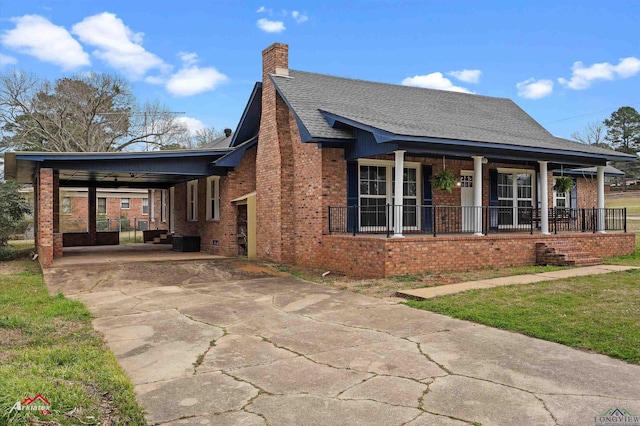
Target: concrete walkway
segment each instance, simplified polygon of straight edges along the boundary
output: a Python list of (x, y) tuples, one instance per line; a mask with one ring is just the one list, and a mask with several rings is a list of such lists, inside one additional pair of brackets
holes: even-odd
[(578, 276), (605, 274), (633, 269), (640, 269), (638, 267), (614, 265), (596, 265), (598, 266), (581, 267), (541, 273), (535, 274), (527, 274), (496, 278), (452, 284), (442, 286), (413, 289), (398, 291), (396, 296), (414, 300), (423, 300), (445, 295), (453, 294), (475, 289), (481, 289), (504, 286), (522, 284), (527, 284), (539, 282), (556, 280)]
[(593, 425), (595, 416), (616, 407), (640, 414), (640, 367), (602, 356), (369, 297), (329, 288), (290, 277), (266, 276), (254, 271), (229, 268), (226, 260), (205, 261), (111, 264), (54, 268), (44, 272), (50, 291), (61, 291), (86, 303), (95, 317), (94, 326), (99, 330), (134, 384), (137, 397), (151, 425), (445, 425)]

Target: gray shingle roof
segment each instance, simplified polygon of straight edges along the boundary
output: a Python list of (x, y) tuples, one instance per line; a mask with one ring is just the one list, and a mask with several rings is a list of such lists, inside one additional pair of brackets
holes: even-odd
[(274, 83), (314, 138), (353, 139), (351, 131), (331, 128), (320, 112), (324, 111), (379, 129), (401, 136), (428, 137), (509, 145), (613, 155), (618, 156), (622, 154), (605, 149), (554, 137), (510, 99), (396, 85), (343, 78), (300, 71), (290, 70), (289, 77), (270, 75)]
[(201, 149), (223, 148), (227, 148), (229, 147), (233, 137), (233, 134), (228, 135), (230, 136), (223, 135), (208, 143), (203, 145)]

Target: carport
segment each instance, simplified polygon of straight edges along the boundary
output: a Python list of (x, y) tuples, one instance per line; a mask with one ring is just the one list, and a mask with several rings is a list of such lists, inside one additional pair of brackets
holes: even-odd
[(54, 258), (63, 256), (63, 235), (60, 231), (59, 198), (60, 188), (69, 187), (88, 187), (87, 210), (88, 232), (75, 237), (81, 240), (81, 245), (89, 246), (106, 245), (117, 245), (119, 240), (108, 232), (98, 232), (96, 224), (96, 188), (166, 189), (183, 182), (214, 175), (225, 176), (229, 168), (216, 166), (212, 163), (229, 153), (231, 148), (216, 149), (136, 152), (82, 153), (19, 152), (5, 153), (5, 177), (23, 184), (32, 184), (34, 189), (34, 218), (35, 240), (39, 260), (43, 268), (51, 267)]

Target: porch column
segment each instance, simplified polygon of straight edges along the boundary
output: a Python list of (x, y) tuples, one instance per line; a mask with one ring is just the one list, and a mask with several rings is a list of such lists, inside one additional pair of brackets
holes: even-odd
[(483, 156), (473, 156), (474, 164), (474, 174), (473, 178), (474, 198), (474, 236), (482, 236), (482, 184), (483, 186), (482, 177), (482, 166)]
[(403, 201), (404, 197), (403, 188), (404, 155), (405, 151), (402, 150), (394, 151), (395, 155), (395, 190), (393, 212), (392, 216), (394, 219), (394, 237), (402, 238), (403, 236), (402, 232), (403, 228)]
[(605, 201), (604, 178), (604, 166), (597, 166), (597, 209), (598, 213), (597, 220), (597, 233), (605, 233)]
[(88, 188), (88, 195), (87, 199), (88, 204), (87, 213), (88, 226), (89, 242), (92, 246), (97, 244), (96, 208), (96, 186), (91, 184)]
[(539, 161), (540, 171), (540, 191), (541, 209), (540, 213), (541, 225), (541, 233), (544, 235), (549, 235), (549, 219), (548, 214), (549, 210), (548, 197), (548, 178), (547, 161)]

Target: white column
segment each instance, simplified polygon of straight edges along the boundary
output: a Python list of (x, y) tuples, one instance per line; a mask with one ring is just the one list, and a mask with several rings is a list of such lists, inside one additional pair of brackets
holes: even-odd
[(482, 166), (483, 156), (473, 156), (474, 164), (473, 186), (474, 190), (474, 211), (473, 215), (474, 219), (474, 236), (482, 236), (482, 189), (483, 185), (482, 176)]
[(549, 234), (549, 219), (548, 214), (549, 210), (548, 199), (548, 178), (547, 161), (539, 161), (540, 169), (540, 191), (541, 207), (540, 205), (541, 232), (544, 236)]
[(150, 219), (149, 224), (149, 229), (151, 229), (151, 223), (156, 221), (155, 220), (155, 190), (151, 188), (150, 193), (150, 194), (148, 198), (149, 210), (149, 215)]
[(597, 208), (598, 214), (597, 233), (605, 233), (605, 203), (604, 180), (604, 166), (597, 166)]
[(403, 189), (404, 153), (406, 151), (399, 150), (395, 151), (395, 192), (393, 205), (394, 228), (394, 237), (402, 238), (403, 220), (402, 208), (404, 196)]

